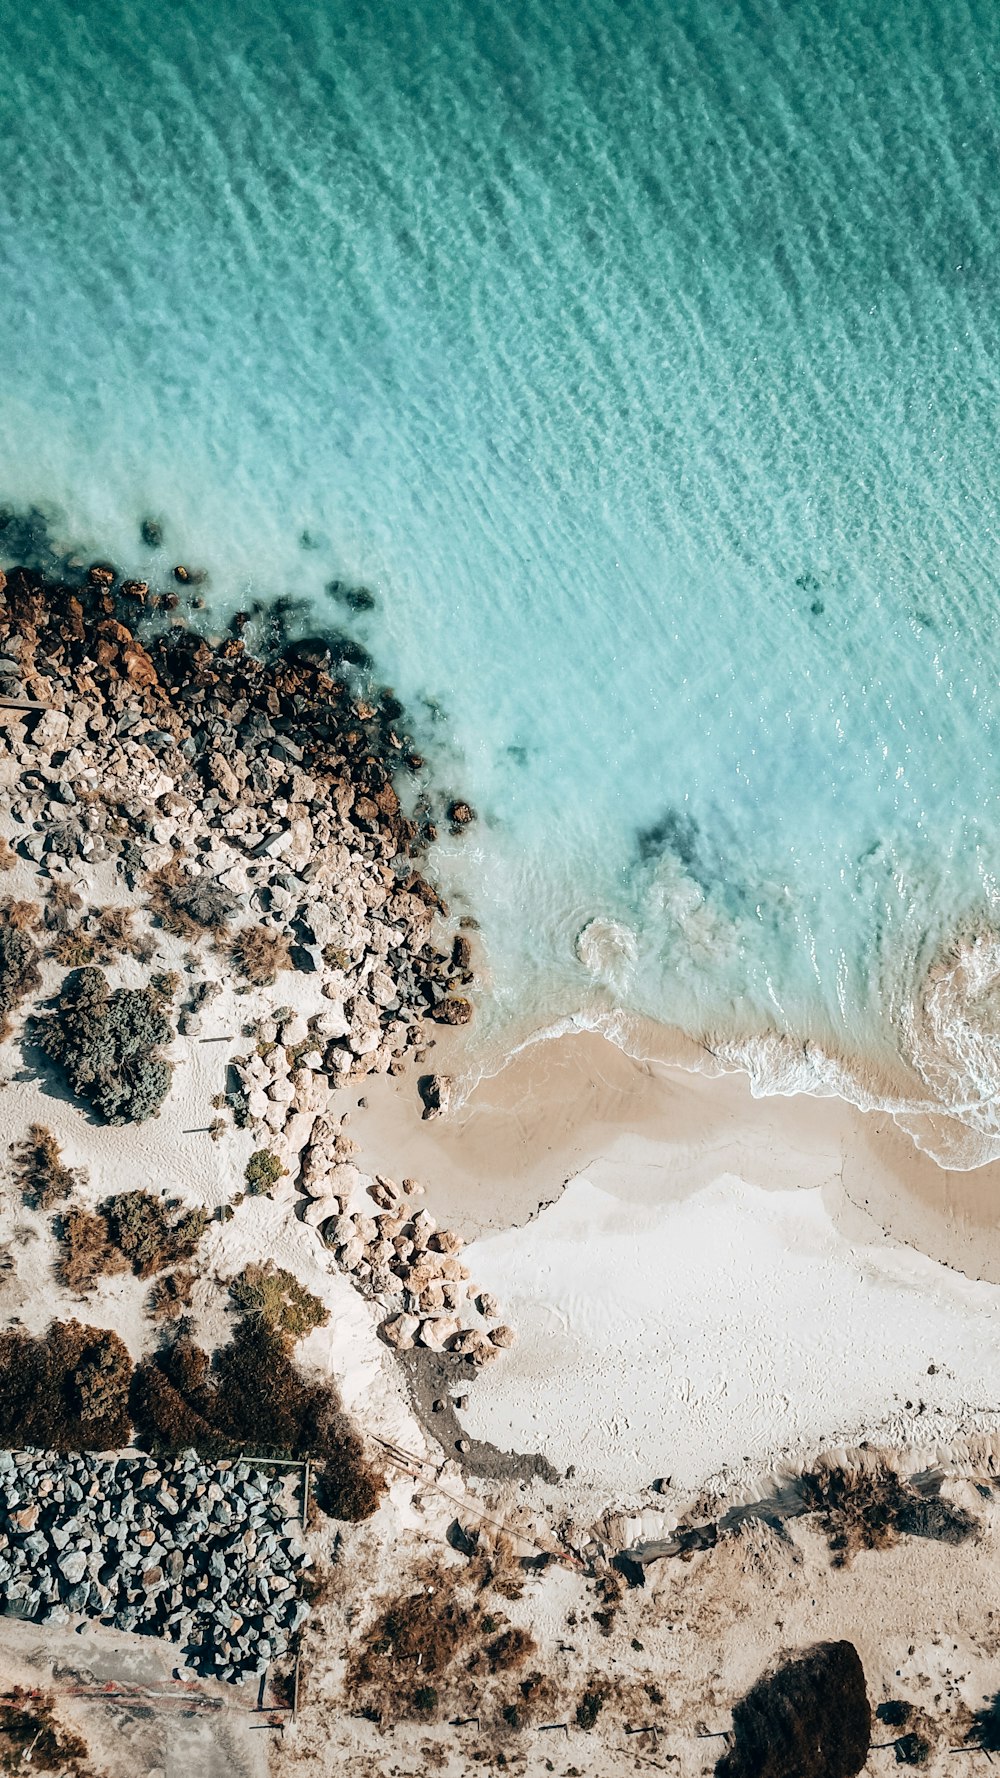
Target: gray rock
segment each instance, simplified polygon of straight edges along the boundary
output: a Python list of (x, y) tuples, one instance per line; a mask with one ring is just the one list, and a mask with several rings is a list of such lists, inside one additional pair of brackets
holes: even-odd
[(69, 1586), (77, 1586), (77, 1581), (82, 1581), (87, 1570), (87, 1560), (83, 1550), (68, 1550), (65, 1556), (60, 1556), (57, 1566), (64, 1581), (69, 1581)]

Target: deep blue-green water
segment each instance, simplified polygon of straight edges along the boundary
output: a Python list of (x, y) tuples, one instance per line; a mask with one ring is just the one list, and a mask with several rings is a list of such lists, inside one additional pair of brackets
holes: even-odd
[[(991, 4), (641, 0), (215, 4), (193, 0), (0, 0), (0, 499), (52, 508), (67, 540), (153, 574), (180, 558), (208, 566), (212, 607), (291, 591), (324, 604), (332, 574), (366, 582), (379, 604), (354, 627), (411, 710), (441, 786), (462, 788), (482, 816), (470, 840), (444, 844), (439, 869), (481, 920), (493, 984), (483, 1018), (491, 1031), (585, 1006), (599, 979), (622, 1004), (697, 1031), (786, 1030), (852, 1048), (915, 1050), (911, 1014), (925, 966), (951, 932), (999, 919), (997, 418), (1000, 413), (1000, 15)], [(976, 1056), (969, 1115), (991, 1130), (1000, 1059), (991, 968), (959, 1000), (949, 1056)], [(164, 551), (143, 551), (137, 525), (147, 512), (164, 518)]]

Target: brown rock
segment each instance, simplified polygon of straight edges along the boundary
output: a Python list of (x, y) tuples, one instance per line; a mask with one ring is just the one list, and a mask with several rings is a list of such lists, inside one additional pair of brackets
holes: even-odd
[(456, 996), (448, 996), (437, 1004), (432, 1010), (430, 1015), (436, 1022), (451, 1025), (464, 1025), (472, 1019), (474, 1010), (471, 1002), (467, 998)]
[(456, 1254), (461, 1251), (465, 1244), (465, 1238), (455, 1230), (438, 1230), (429, 1237), (428, 1246), (438, 1252), (445, 1254)]
[(516, 1331), (508, 1325), (501, 1324), (491, 1329), (489, 1333), (489, 1339), (494, 1346), (503, 1349), (511, 1348), (516, 1342)]
[(453, 827), (460, 829), (474, 823), (476, 816), (474, 809), (466, 801), (453, 801), (449, 806), (448, 815)]
[(422, 1114), (423, 1120), (428, 1120), (444, 1113), (449, 1105), (452, 1085), (451, 1077), (434, 1074), (422, 1076), (418, 1083), (418, 1089), (424, 1108)]
[(222, 753), (216, 752), (210, 756), (209, 765), (210, 774), (215, 784), (227, 799), (234, 802), (238, 800), (240, 793), (240, 783), (235, 773)]

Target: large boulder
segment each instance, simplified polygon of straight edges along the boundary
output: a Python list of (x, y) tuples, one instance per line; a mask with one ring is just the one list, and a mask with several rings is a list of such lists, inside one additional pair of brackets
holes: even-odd
[(716, 1778), (855, 1778), (867, 1762), (871, 1733), (871, 1714), (862, 1664), (854, 1645), (845, 1641), (818, 1644), (759, 1679), (733, 1710), (733, 1742), (716, 1766)]

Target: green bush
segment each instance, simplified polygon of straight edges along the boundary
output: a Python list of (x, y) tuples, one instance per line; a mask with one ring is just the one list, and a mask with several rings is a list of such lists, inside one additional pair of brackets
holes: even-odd
[(159, 1052), (176, 1034), (165, 1012), (162, 987), (110, 990), (104, 971), (91, 965), (74, 971), (64, 981), (54, 1010), (38, 1021), (38, 1042), (48, 1057), (63, 1067), (75, 1094), (90, 1103), (108, 1123), (142, 1122), (157, 1112), (168, 1092), (173, 1067)]
[(268, 1262), (264, 1265), (251, 1264), (229, 1282), (230, 1296), (244, 1315), (260, 1317), (268, 1327), (287, 1337), (289, 1343), (294, 1343), (328, 1321), (329, 1313), (319, 1299), (305, 1288), (293, 1274)]
[(270, 1195), (274, 1185), (288, 1171), (275, 1154), (269, 1151), (258, 1151), (248, 1161), (245, 1170), (245, 1176), (249, 1192), (253, 1195)]

